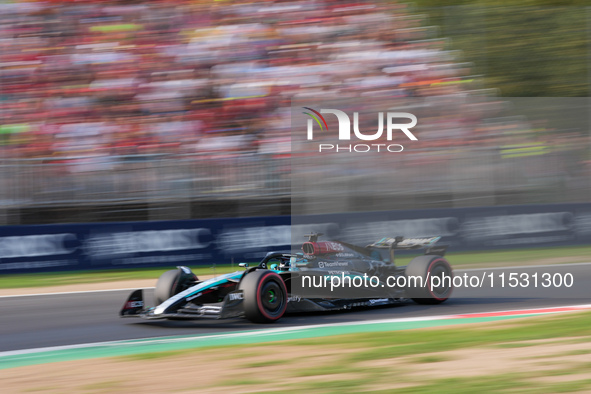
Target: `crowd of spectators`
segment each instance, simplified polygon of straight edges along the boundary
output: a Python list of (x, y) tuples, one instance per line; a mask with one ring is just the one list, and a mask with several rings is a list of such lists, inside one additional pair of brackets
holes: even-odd
[[(517, 189), (554, 173), (547, 168), (557, 168), (559, 179), (566, 171), (561, 169), (574, 145), (583, 146), (580, 135), (558, 145), (548, 141), (549, 132), (523, 131), (521, 121), (482, 122), (502, 115), (504, 108), (492, 89), (482, 89), (479, 78), (471, 75), (471, 68), (427, 20), (403, 3), (375, 0), (298, 0), (294, 1), (184, 0), (68, 0), (22, 1), (0, 0), (0, 158), (3, 163), (56, 163), (36, 178), (51, 178), (57, 174), (76, 183), (75, 188), (44, 181), (19, 193), (28, 197), (33, 189), (45, 193), (52, 186), (67, 190), (83, 187), (89, 195), (102, 188), (97, 184), (115, 185), (114, 192), (128, 189), (141, 195), (148, 189), (168, 192), (170, 184), (188, 184), (199, 193), (250, 188), (264, 191), (272, 185), (289, 185), (289, 178), (304, 182), (302, 190), (326, 189), (326, 178), (345, 183), (344, 195), (359, 180), (375, 179), (375, 191), (385, 183), (412, 194), (421, 190), (447, 190), (451, 184), (475, 191), (489, 186), (495, 179)], [(415, 130), (421, 140), (408, 155), (389, 154), (361, 163), (354, 156), (327, 164), (325, 156), (306, 158), (294, 176), (291, 126), (292, 104), (313, 100), (350, 99), (356, 109), (378, 103), (370, 112), (383, 111), (382, 103), (402, 107), (422, 102), (428, 110), (416, 112), (421, 120)], [(8, 191), (17, 183), (36, 183), (25, 176), (10, 176)], [(558, 149), (565, 151), (549, 162), (545, 155)], [(157, 171), (148, 173), (137, 162), (148, 163)], [(532, 168), (518, 178), (513, 168)], [(375, 130), (375, 123), (364, 121), (363, 130)], [(289, 187), (275, 186), (279, 193), (290, 193)], [(514, 160), (528, 160), (528, 166)]]
[(163, 0), (123, 1), (50, 0), (46, 1), (0, 1), (0, 142), (4, 158), (52, 158), (97, 157), (146, 154), (251, 153), (282, 154), (290, 151), (290, 99), (310, 97), (423, 97), (460, 92), (468, 70), (453, 61), (444, 47), (444, 41), (435, 38), (420, 16), (410, 14), (404, 4), (365, 0), (238, 1)]

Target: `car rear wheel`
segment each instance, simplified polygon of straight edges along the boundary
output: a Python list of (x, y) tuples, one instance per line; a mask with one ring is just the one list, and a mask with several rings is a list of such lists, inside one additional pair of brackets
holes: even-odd
[(420, 304), (438, 304), (444, 302), (450, 297), (453, 290), (453, 272), (449, 263), (443, 258), (439, 256), (434, 256), (427, 255), (414, 258), (407, 266), (405, 272), (407, 279), (407, 295), (414, 301)]
[(249, 273), (243, 277), (239, 287), (243, 292), (245, 318), (256, 323), (270, 323), (276, 321), (283, 316), (287, 306), (287, 292), (285, 284), (282, 278), (274, 272), (266, 270), (258, 270)]

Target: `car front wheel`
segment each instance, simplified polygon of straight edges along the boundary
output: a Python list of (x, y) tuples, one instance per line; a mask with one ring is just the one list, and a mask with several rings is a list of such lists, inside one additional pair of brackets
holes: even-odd
[(239, 286), (243, 293), (245, 317), (249, 320), (256, 323), (270, 323), (276, 321), (284, 315), (287, 305), (287, 292), (285, 284), (283, 280), (277, 273), (266, 270), (257, 270), (245, 275)]

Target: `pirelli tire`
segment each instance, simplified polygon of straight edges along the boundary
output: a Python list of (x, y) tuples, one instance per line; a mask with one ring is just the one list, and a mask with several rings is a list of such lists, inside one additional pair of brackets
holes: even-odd
[(239, 289), (243, 291), (243, 302), (245, 317), (252, 322), (257, 323), (271, 323), (276, 321), (282, 317), (287, 307), (287, 290), (284, 281), (277, 273), (267, 270), (257, 270), (246, 274), (239, 284)]
[[(438, 304), (444, 302), (451, 296), (453, 289), (453, 272), (451, 267), (445, 258), (438, 256), (425, 255), (414, 258), (406, 267), (405, 274), (407, 278), (407, 296), (419, 304)], [(411, 277), (421, 277), (421, 281), (415, 280), (411, 280)], [(439, 276), (440, 280), (433, 283), (432, 279)], [(449, 279), (443, 280), (444, 277)]]
[(191, 272), (185, 273), (180, 267), (179, 269), (167, 271), (160, 276), (157, 282), (154, 293), (154, 298), (156, 305), (159, 305), (174, 295), (182, 291), (187, 287), (187, 283), (196, 281), (199, 279)]

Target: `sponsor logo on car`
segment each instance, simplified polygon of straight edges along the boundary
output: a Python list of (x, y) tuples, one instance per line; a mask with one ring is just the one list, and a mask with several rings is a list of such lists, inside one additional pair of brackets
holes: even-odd
[(190, 301), (202, 295), (202, 292), (200, 292), (192, 296), (187, 298), (187, 301)]
[(344, 251), (344, 246), (340, 244), (341, 243), (326, 241), (328, 242), (325, 242), (330, 249), (334, 251)]
[(319, 262), (318, 265), (319, 268), (323, 268), (342, 267), (347, 267), (349, 266), (349, 262), (342, 262), (336, 261), (338, 262)]
[(369, 304), (372, 305), (383, 304), (389, 302), (389, 299), (385, 298), (380, 298), (382, 299), (371, 299), (369, 300)]
[(143, 307), (143, 301), (128, 301), (126, 305), (126, 309), (139, 308)]
[(239, 292), (241, 293), (229, 293), (228, 296), (228, 300), (232, 301), (237, 300), (243, 300), (244, 298), (243, 293)]
[(301, 297), (296, 295), (293, 295), (288, 297), (288, 302), (299, 302), (301, 301)]

